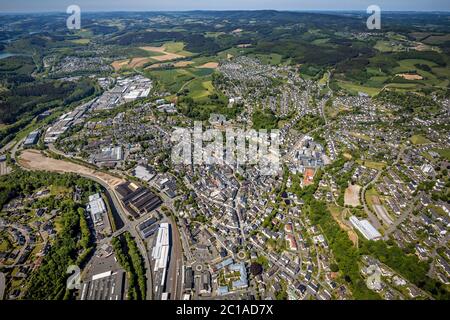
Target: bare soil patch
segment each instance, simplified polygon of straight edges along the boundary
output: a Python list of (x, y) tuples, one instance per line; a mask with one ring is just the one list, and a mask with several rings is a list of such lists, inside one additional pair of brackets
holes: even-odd
[(216, 62), (209, 62), (207, 63), (206, 63), (202, 65), (197, 67), (198, 68), (202, 68), (217, 69), (219, 64)]
[(126, 60), (122, 60), (114, 61), (112, 64), (113, 67), (115, 71), (119, 71), (121, 69), (126, 65), (127, 65), (129, 61), (128, 59)]
[(360, 205), (359, 196), (359, 192), (361, 188), (360, 186), (356, 185), (351, 185), (345, 190), (344, 199), (345, 205), (347, 205), (355, 207)]
[(399, 74), (397, 75), (407, 80), (421, 80), (424, 78), (421, 75), (417, 74)]
[(191, 61), (179, 61), (175, 63), (174, 66), (175, 67), (179, 68), (186, 67), (194, 63)]
[(88, 177), (92, 177), (102, 181), (108, 185), (113, 190), (118, 185), (126, 181), (103, 172), (99, 171), (77, 164), (68, 161), (49, 158), (44, 155), (39, 151), (30, 149), (22, 152), (19, 159), (19, 164), (28, 169), (64, 173), (73, 173)]
[(333, 218), (338, 224), (341, 229), (346, 232), (350, 240), (351, 240), (355, 247), (358, 247), (358, 236), (355, 231), (348, 226), (343, 222), (344, 218), (343, 215), (346, 211), (346, 210), (342, 212), (337, 212), (334, 210), (330, 210), (331, 213)]

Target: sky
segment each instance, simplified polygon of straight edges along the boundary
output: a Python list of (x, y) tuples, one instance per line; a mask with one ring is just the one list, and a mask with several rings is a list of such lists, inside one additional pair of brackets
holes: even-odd
[(163, 11), (206, 10), (255, 10), (264, 9), (287, 10), (365, 10), (370, 5), (378, 5), (382, 10), (391, 11), (450, 11), (450, 0), (11, 0), (0, 0), (0, 12), (39, 12), (56, 11), (65, 12), (68, 5), (79, 5), (82, 11)]

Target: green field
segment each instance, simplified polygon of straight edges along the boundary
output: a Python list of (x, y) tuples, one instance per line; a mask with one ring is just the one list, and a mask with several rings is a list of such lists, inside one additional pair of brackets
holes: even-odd
[(220, 58), (218, 59), (227, 59), (228, 55), (230, 55), (234, 57), (236, 57), (244, 54), (247, 53), (253, 49), (249, 48), (240, 48), (234, 47), (220, 52), (216, 55)]
[(426, 144), (431, 143), (431, 141), (425, 137), (421, 135), (413, 135), (410, 139), (411, 142), (416, 145), (422, 144)]
[(379, 40), (374, 47), (377, 50), (381, 52), (392, 52), (399, 51), (403, 49), (403, 46), (399, 44), (396, 43), (393, 45), (392, 46), (390, 41), (380, 40)]
[(351, 82), (343, 81), (339, 81), (338, 84), (340, 87), (348, 91), (352, 94), (357, 94), (360, 92), (365, 93), (371, 96), (374, 96), (379, 93), (381, 89), (368, 86), (359, 85)]
[(450, 34), (445, 34), (441, 35), (431, 35), (427, 37), (423, 40), (424, 43), (432, 45), (442, 44), (446, 42), (450, 41)]
[(81, 38), (92, 38), (93, 36), (93, 32), (89, 30), (85, 29), (82, 29), (77, 32), (76, 33), (77, 36)]
[(372, 76), (365, 84), (368, 86), (372, 87), (381, 88), (385, 85), (383, 84), (390, 78), (387, 76)]
[(198, 57), (192, 58), (192, 64), (188, 66), (191, 67), (196, 67), (201, 66), (207, 63), (212, 62), (219, 62), (220, 59), (218, 57), (214, 56), (211, 57), (207, 56), (200, 56)]
[[(413, 52), (404, 50), (406, 46), (414, 45), (407, 40), (404, 36), (394, 33), (388, 33), (388, 40), (378, 40), (374, 47), (379, 53), (371, 57), (361, 58), (357, 63), (350, 62), (344, 66), (336, 68), (333, 78), (333, 85), (335, 80), (337, 85), (351, 94), (356, 94), (362, 92), (374, 96), (380, 91), (385, 88), (394, 89), (403, 92), (424, 90), (428, 90), (438, 88), (446, 90), (450, 83), (450, 69), (445, 64), (448, 59), (429, 46), (425, 46), (422, 51)], [(406, 75), (414, 75), (421, 76), (416, 79)], [(431, 34), (420, 34), (419, 37), (427, 37)]]
[(81, 39), (69, 40), (73, 43), (77, 44), (86, 45), (90, 43), (90, 39), (84, 38)]
[(166, 49), (165, 51), (171, 53), (173, 53), (181, 55), (188, 57), (193, 55), (193, 53), (184, 50), (185, 44), (182, 42), (165, 42), (164, 45)]
[(434, 149), (433, 151), (437, 152), (437, 153), (448, 161), (450, 161), (450, 148), (445, 148), (447, 149)]
[(71, 189), (66, 187), (60, 186), (51, 185), (50, 188), (50, 194), (56, 196), (62, 194), (66, 195), (67, 194), (72, 192), (72, 190)]
[(214, 93), (214, 88), (212, 83), (209, 79), (205, 81), (201, 79), (196, 79), (198, 80), (191, 81), (186, 87), (189, 91), (189, 96), (196, 100), (204, 98)]
[(209, 31), (205, 33), (205, 37), (210, 38), (216, 38), (221, 35), (226, 34), (223, 32), (211, 32)]
[[(174, 94), (185, 90), (188, 97), (190, 97), (195, 100), (203, 99), (216, 92), (212, 84), (212, 80), (211, 76), (214, 72), (214, 70), (209, 68), (197, 68), (190, 65), (189, 67), (160, 70), (154, 70), (146, 69), (146, 75), (156, 80), (160, 86)], [(203, 64), (212, 60), (210, 59), (202, 58), (200, 59), (195, 59), (195, 65), (199, 64)]]
[(366, 189), (365, 195), (365, 199), (368, 206), (370, 208), (373, 210), (374, 210), (373, 204), (374, 205), (372, 197), (375, 196), (380, 197), (379, 193), (374, 189), (376, 188), (372, 188), (367, 190)]
[(185, 69), (171, 69), (169, 70), (164, 70), (146, 71), (146, 74), (157, 81), (161, 86), (173, 93), (175, 93), (179, 91), (185, 83), (195, 78), (195, 75)]
[(384, 169), (386, 167), (386, 163), (381, 162), (369, 161), (358, 160), (357, 163), (358, 163), (365, 166), (365, 167), (373, 169), (380, 170)]
[[(444, 67), (440, 67), (435, 63), (431, 61), (420, 59), (407, 59), (398, 61), (399, 66), (395, 67), (392, 71), (393, 74), (409, 73), (413, 72), (423, 77), (423, 80), (413, 80), (407, 88), (409, 89), (418, 88), (422, 86), (426, 86), (441, 87), (446, 88), (449, 82), (448, 78), (450, 75), (450, 71)], [(423, 70), (417, 67), (417, 65), (424, 65), (428, 66), (431, 70), (429, 71)], [(400, 84), (395, 84), (396, 87)], [(402, 88), (401, 86), (398, 87)]]
[(326, 85), (329, 79), (329, 73), (327, 72), (325, 72), (322, 78), (319, 80), (319, 84), (324, 85)]
[(319, 45), (323, 45), (328, 43), (330, 39), (331, 38), (318, 38), (320, 39), (316, 39), (312, 41), (312, 44)]
[(0, 252), (5, 252), (9, 251), (12, 247), (12, 246), (6, 234), (1, 234), (0, 237)]
[(249, 54), (248, 56), (255, 58), (261, 61), (261, 63), (266, 64), (275, 65), (279, 65), (282, 61), (282, 56), (278, 54)]

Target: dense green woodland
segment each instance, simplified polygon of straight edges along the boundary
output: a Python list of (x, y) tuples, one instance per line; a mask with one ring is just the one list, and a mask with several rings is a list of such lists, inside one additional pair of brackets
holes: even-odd
[(112, 243), (113, 248), (119, 263), (127, 273), (128, 285), (128, 299), (133, 300), (146, 300), (146, 283), (147, 283), (143, 258), (140, 253), (135, 241), (129, 232), (125, 232), (122, 236), (113, 238)]

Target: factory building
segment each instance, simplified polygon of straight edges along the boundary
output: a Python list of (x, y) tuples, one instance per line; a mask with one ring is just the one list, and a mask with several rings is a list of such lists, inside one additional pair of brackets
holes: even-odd
[(99, 193), (89, 196), (89, 203), (87, 207), (88, 211), (90, 212), (93, 223), (97, 226), (103, 224), (103, 220), (104, 216), (107, 212), (105, 204)]
[(152, 251), (152, 259), (154, 259), (154, 272), (159, 275), (154, 278), (159, 280), (156, 285), (158, 285), (163, 289), (165, 285), (168, 263), (170, 258), (170, 240), (171, 234), (170, 225), (167, 223), (161, 223), (158, 232), (155, 245)]
[(156, 218), (150, 218), (139, 225), (139, 229), (141, 233), (141, 236), (145, 239), (149, 237), (155, 233), (158, 230), (159, 226), (160, 225), (156, 224), (157, 220)]
[(123, 152), (122, 147), (118, 146), (114, 147), (108, 147), (102, 148), (101, 152), (95, 155), (93, 160), (95, 161), (93, 162), (100, 164), (107, 163), (111, 164), (112, 163), (116, 163), (121, 161), (124, 160), (124, 156)]
[(80, 300), (123, 300), (124, 296), (125, 273), (122, 269), (117, 271), (109, 271), (98, 274), (92, 276), (91, 280), (83, 283), (81, 289)]
[(138, 165), (133, 171), (133, 176), (134, 176), (144, 181), (148, 182), (152, 180), (156, 175), (156, 171), (152, 168), (148, 166), (140, 165)]
[(24, 142), (24, 146), (30, 146), (34, 145), (38, 142), (40, 134), (39, 131), (32, 131), (27, 137)]
[(381, 239), (381, 235), (372, 225), (369, 221), (365, 220), (360, 220), (356, 217), (352, 215), (349, 219), (354, 228), (355, 227), (366, 239), (371, 240), (377, 240)]
[(136, 218), (140, 216), (148, 213), (160, 206), (162, 202), (160, 198), (156, 195), (146, 188), (140, 187), (133, 183), (123, 183), (116, 187), (116, 190), (120, 198), (124, 205), (130, 213), (132, 215)]

